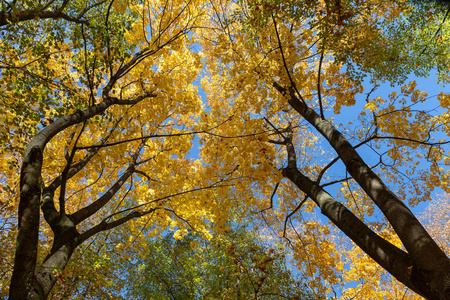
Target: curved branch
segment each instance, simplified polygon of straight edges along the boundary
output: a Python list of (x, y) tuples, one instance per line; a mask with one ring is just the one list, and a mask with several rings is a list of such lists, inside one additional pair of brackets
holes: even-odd
[[(383, 182), (362, 159), (354, 148), (344, 136), (329, 122), (323, 119), (296, 96), (295, 90), (291, 87), (285, 88), (274, 82), (273, 86), (284, 96), (288, 98), (288, 103), (324, 137), (334, 149), (345, 165), (349, 173), (353, 178), (380, 209), (393, 227), (412, 259), (415, 274), (419, 274), (410, 288), (416, 288), (420, 286), (419, 294), (432, 298), (446, 287), (438, 286), (431, 287), (423, 282), (443, 282), (448, 274), (450, 263), (447, 257), (408, 208)], [(294, 168), (290, 168), (294, 181), (301, 177)], [(389, 272), (394, 275), (395, 270)]]
[(110, 201), (112, 198), (128, 179), (133, 173), (134, 167), (130, 165), (125, 172), (114, 184), (108, 191), (95, 201), (85, 207), (70, 215), (70, 216), (73, 221), (75, 225), (79, 223), (88, 218), (94, 214)]
[(320, 83), (321, 77), (321, 72), (322, 64), (324, 56), (324, 51), (323, 49), (320, 57), (318, 73), (317, 85), (318, 93), (318, 99), (320, 110), (320, 114), (322, 119), (325, 119), (323, 109), (322, 99), (321, 94), (321, 81)]
[(52, 11), (40, 10), (42, 11), (30, 10), (24, 10), (13, 16), (13, 14), (9, 12), (5, 11), (0, 11), (0, 27), (6, 25), (10, 23), (21, 22), (35, 19), (37, 17), (41, 19), (63, 19), (67, 21), (80, 24), (89, 25), (89, 21), (77, 17), (73, 17), (66, 14), (59, 10)]
[[(408, 269), (412, 264), (412, 260), (408, 254), (379, 236), (368, 227), (349, 210), (344, 205), (337, 201), (321, 187), (315, 182), (311, 180), (303, 174), (295, 167), (288, 167), (283, 170), (283, 175), (289, 179), (302, 191), (318, 205), (322, 213), (326, 216), (344, 233), (375, 261), (393, 275), (400, 281), (406, 285), (414, 289), (415, 285), (412, 283)], [(419, 290), (415, 288), (419, 294)], [(306, 197), (301, 203), (306, 200)]]
[(132, 219), (138, 218), (151, 213), (158, 209), (159, 208), (152, 208), (148, 210), (143, 212), (138, 211), (134, 211), (127, 215), (121, 218), (114, 221), (108, 223), (105, 220), (101, 222), (97, 225), (88, 230), (80, 235), (77, 240), (77, 244), (79, 245), (80, 244), (94, 235), (102, 231), (110, 230), (111, 229), (121, 225), (128, 221)]

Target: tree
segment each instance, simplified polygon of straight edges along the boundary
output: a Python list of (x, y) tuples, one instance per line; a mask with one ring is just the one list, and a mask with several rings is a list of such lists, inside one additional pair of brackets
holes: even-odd
[[(448, 299), (450, 262), (403, 202), (410, 192), (409, 205), (427, 200), (435, 186), (448, 191), (450, 159), (443, 146), (448, 143), (449, 96), (443, 93), (431, 100), (411, 82), (385, 99), (369, 93), (362, 105), (355, 97), (363, 92), (362, 79), (368, 73), (376, 84), (383, 79), (395, 81), (398, 74), (417, 68), (440, 67), (443, 79), (448, 78), (444, 33), (427, 53), (428, 61), (421, 61), (422, 55), (408, 56), (408, 47), (400, 54), (412, 60), (401, 61), (393, 41), (404, 32), (386, 26), (402, 22), (404, 14), (413, 11), (403, 2), (311, 1), (281, 3), (212, 1), (68, 0), (2, 2), (0, 16), (1, 46), (0, 109), (3, 116), (0, 133), (3, 224), (8, 246), (16, 236), (14, 264), (9, 292), (10, 299), (47, 299), (58, 279), (61, 284), (53, 292), (58, 296), (74, 290), (73, 297), (106, 297), (109, 292), (72, 273), (86, 272), (86, 276), (104, 276), (96, 271), (115, 264), (100, 251), (106, 248), (110, 255), (127, 256), (116, 245), (141, 246), (148, 237), (159, 237), (166, 229), (177, 229), (175, 235), (181, 237), (191, 230), (208, 237), (208, 224), (214, 223), (218, 231), (226, 225), (234, 206), (259, 213), (262, 222), (287, 239), (299, 267), (305, 267), (318, 296), (327, 296), (343, 268), (342, 256), (328, 226), (305, 214), (317, 208), (378, 264), (411, 289), (428, 299)], [(446, 30), (440, 9), (432, 23), (413, 37)], [(357, 127), (338, 115), (347, 106), (353, 106)], [(208, 107), (204, 108), (194, 82), (200, 76)], [(341, 183), (341, 202), (324, 190)], [(195, 141), (203, 144), (198, 160), (189, 158)], [(339, 161), (345, 166), (346, 174), (332, 173)], [(376, 206), (386, 219), (373, 219)], [(405, 249), (395, 244), (394, 230)], [(17, 232), (9, 224), (18, 217)], [(419, 18), (412, 18), (405, 23), (414, 26)], [(81, 266), (69, 259), (73, 256), (80, 258)], [(40, 223), (40, 210), (45, 221)]]
[[(360, 62), (369, 62), (373, 41), (385, 42), (380, 35), (385, 29), (379, 22), (389, 22), (402, 15), (402, 7), (393, 2), (356, 5), (341, 1), (295, 2), (297, 15), (293, 17), (283, 13), (285, 5), (276, 1), (273, 7), (250, 1), (239, 8), (230, 3), (215, 7), (215, 32), (202, 39), (202, 44), (208, 59), (207, 66), (218, 73), (211, 73), (202, 82), (209, 98), (210, 108), (216, 119), (229, 119), (231, 115), (241, 115), (225, 128), (214, 130), (218, 138), (205, 138), (205, 150), (210, 149), (214, 143), (223, 145), (217, 154), (210, 152), (210, 162), (220, 160), (223, 166), (236, 164), (244, 178), (248, 178), (247, 186), (259, 184), (267, 189), (258, 191), (259, 195), (268, 199), (269, 204), (258, 203), (254, 206), (265, 213), (272, 211), (271, 226), (278, 222), (278, 234), (288, 237), (294, 235), (293, 247), (300, 258), (305, 258), (304, 251), (315, 262), (310, 275), (317, 274), (332, 285), (336, 280), (335, 268), (327, 265), (334, 261), (339, 261), (339, 250), (328, 242), (317, 238), (331, 232), (317, 221), (302, 217), (301, 212), (311, 211), (313, 205), (370, 257), (406, 286), (428, 299), (450, 299), (450, 261), (427, 232), (404, 202), (410, 192), (409, 204), (414, 205), (429, 198), (432, 191), (436, 186), (448, 191), (449, 157), (443, 146), (448, 143), (449, 125), (449, 96), (441, 92), (434, 102), (412, 82), (403, 86), (400, 93), (393, 92), (387, 99), (372, 96), (376, 86), (368, 94), (363, 106), (355, 97), (363, 92), (362, 79), (353, 72), (362, 68), (344, 68), (345, 58), (351, 59), (357, 56), (344, 54), (354, 51), (361, 56)], [(384, 66), (373, 80), (389, 79), (402, 70), (389, 65), (390, 55), (383, 56), (372, 57), (371, 66)], [(229, 140), (233, 136), (253, 135), (270, 130), (270, 137), (259, 135), (260, 139), (268, 142), (257, 149), (251, 149), (242, 141)], [(355, 126), (346, 118), (339, 117), (342, 106), (356, 106), (352, 112), (359, 125)], [(342, 183), (343, 201), (338, 201), (325, 188), (338, 183)], [(329, 171), (339, 162), (344, 165), (346, 172), (338, 177)], [(371, 219), (376, 207), (383, 217), (378, 220)], [(392, 236), (394, 231), (403, 245), (396, 245)], [(265, 9), (269, 10), (265, 19), (258, 14)], [(305, 244), (302, 233), (313, 237)], [(426, 158), (427, 167), (419, 164), (421, 158)], [(236, 15), (245, 22), (232, 22)], [(267, 184), (274, 186), (272, 194), (267, 188)], [(278, 179), (277, 169), (286, 180)], [(292, 222), (294, 229), (287, 228)]]
[[(351, 245), (346, 253), (353, 253), (347, 260), (361, 260), (354, 266), (359, 266), (359, 269), (355, 270), (353, 276), (358, 276), (365, 278), (364, 287), (360, 289), (348, 289), (345, 291), (347, 298), (363, 298), (357, 293), (364, 289), (372, 289), (379, 298), (396, 299), (424, 299), (410, 290), (402, 288), (398, 281), (392, 279), (382, 268), (370, 263), (370, 259), (361, 255), (361, 250), (355, 251), (357, 246)], [(448, 194), (443, 194), (434, 199), (423, 212), (418, 215), (419, 219), (433, 238), (447, 255), (449, 255), (448, 223)], [(401, 246), (401, 242), (398, 238), (392, 237), (389, 239), (396, 245)], [(370, 272), (369, 276), (365, 275), (364, 272)], [(345, 280), (349, 280), (348, 276)], [(363, 261), (367, 262), (364, 265)]]
[(129, 297), (135, 299), (161, 298), (166, 299), (313, 299), (300, 278), (296, 278), (287, 268), (287, 260), (286, 253), (275, 245), (272, 247), (266, 246), (261, 238), (241, 225), (233, 225), (227, 232), (215, 234), (209, 241), (190, 234), (179, 241), (170, 234), (159, 240), (148, 241), (145, 258), (131, 261), (131, 267), (124, 269), (131, 270), (126, 280), (131, 287)]
[[(45, 299), (62, 273), (74, 251), (81, 244), (100, 232), (109, 230), (139, 217), (144, 225), (152, 218), (152, 224), (162, 231), (171, 223), (185, 229), (184, 218), (190, 218), (190, 223), (195, 225), (195, 219), (208, 218), (208, 206), (202, 212), (186, 210), (178, 214), (178, 210), (198, 201), (196, 197), (186, 195), (196, 189), (202, 191), (218, 186), (227, 180), (203, 187), (195, 170), (198, 164), (186, 158), (192, 141), (193, 120), (201, 110), (200, 99), (192, 82), (201, 68), (200, 55), (188, 50), (193, 43), (189, 34), (201, 22), (200, 2), (179, 3), (170, 1), (3, 1), (0, 16), (2, 36), (1, 110), (4, 117), (1, 136), (2, 148), (2, 181), (4, 185), (2, 205), (10, 209), (18, 208), (18, 227), (15, 257), (9, 292), (10, 299)], [(42, 210), (46, 225), (40, 226), (40, 211)], [(174, 181), (166, 185), (167, 175)], [(20, 165), (20, 174), (13, 169)], [(181, 202), (171, 207), (173, 200)]]

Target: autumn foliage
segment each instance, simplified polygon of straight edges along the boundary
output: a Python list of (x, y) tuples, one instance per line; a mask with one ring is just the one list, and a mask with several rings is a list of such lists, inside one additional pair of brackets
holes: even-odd
[[(430, 2), (326, 0), (293, 1), (64, 0), (30, 1), (3, 1), (0, 13), (0, 145), (1, 265), (0, 294), (11, 299), (53, 299), (122, 298), (124, 286), (121, 275), (133, 259), (144, 259), (147, 243), (163, 239), (169, 232), (177, 241), (186, 237), (209, 241), (226, 233), (237, 209), (247, 218), (238, 222), (256, 230), (257, 238), (286, 248), (297, 271), (307, 280), (308, 293), (316, 298), (393, 299), (403, 298), (450, 299), (450, 263), (447, 246), (432, 227), (429, 233), (410, 209), (433, 198), (435, 188), (450, 194), (450, 162), (449, 141), (450, 95), (443, 91), (427, 92), (407, 75), (434, 76), (442, 83), (449, 83), (448, 11)], [(273, 253), (257, 252), (244, 260), (257, 263), (252, 271), (272, 264)], [(444, 221), (447, 213), (434, 214), (433, 225)], [(248, 290), (263, 290), (264, 279)], [(382, 93), (388, 83), (394, 88), (392, 93)]]

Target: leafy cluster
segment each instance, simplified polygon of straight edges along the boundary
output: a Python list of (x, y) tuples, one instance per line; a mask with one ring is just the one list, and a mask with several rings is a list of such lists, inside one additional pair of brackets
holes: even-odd
[[(312, 0), (185, 1), (173, 0), (75, 0), (3, 1), (0, 13), (0, 193), (2, 253), (0, 295), (16, 299), (72, 298), (76, 299), (123, 298), (126, 289), (134, 297), (235, 299), (295, 297), (374, 299), (388, 297), (399, 298), (409, 290), (429, 299), (446, 299), (450, 290), (450, 260), (408, 207), (430, 200), (436, 188), (450, 193), (450, 139), (450, 96), (445, 92), (431, 94), (413, 81), (406, 83), (407, 76), (434, 76), (445, 84), (449, 79), (448, 9), (433, 2), (406, 1)], [(286, 266), (287, 255), (303, 276), (300, 281)], [(395, 91), (386, 96), (379, 87), (384, 81), (392, 85)], [(380, 270), (385, 269), (401, 283), (394, 282)], [(234, 218), (234, 211), (243, 211), (242, 221)]]
[(158, 240), (149, 240), (146, 245), (146, 253), (142, 259), (132, 259), (128, 270), (132, 270), (126, 280), (130, 286), (129, 296), (135, 299), (147, 299), (151, 298), (170, 299), (310, 299), (310, 294), (303, 282), (299, 279), (288, 269), (286, 253), (276, 246), (270, 247), (264, 243), (262, 239), (252, 232), (247, 232), (245, 227), (235, 227), (221, 234), (214, 235), (209, 241), (189, 234), (180, 240), (175, 239), (171, 233)]

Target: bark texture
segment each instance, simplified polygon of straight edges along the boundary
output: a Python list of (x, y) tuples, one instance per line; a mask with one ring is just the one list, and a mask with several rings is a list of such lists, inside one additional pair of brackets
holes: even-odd
[[(104, 111), (116, 102), (114, 98), (105, 97), (106, 100), (83, 111), (78, 111), (74, 114), (62, 117), (39, 132), (30, 142), (25, 152), (21, 170), (20, 187), (20, 195), (18, 225), (18, 233), (16, 245), (16, 250), (13, 273), (11, 280), (9, 296), (9, 300), (37, 299), (45, 299), (48, 294), (43, 297), (41, 291), (47, 290), (39, 285), (39, 275), (35, 274), (37, 255), (41, 197), (43, 186), (41, 175), (44, 148), (50, 139), (63, 130), (71, 126), (84, 121)], [(60, 215), (53, 206), (53, 197), (48, 192), (44, 195), (43, 208), (48, 208), (44, 215), (55, 233), (55, 243), (66, 244), (57, 240), (57, 234), (58, 226), (55, 224), (61, 220)], [(70, 255), (74, 248), (66, 245), (67, 249), (62, 251)]]
[(19, 206), (18, 225), (19, 226), (17, 239), (13, 273), (11, 278), (10, 295), (11, 300), (16, 300), (26, 299), (28, 292), (32, 287), (34, 283), (34, 270), (36, 265), (38, 237), (39, 229), (41, 186), (41, 171), (43, 155), (40, 147), (35, 146), (28, 149), (25, 155), (21, 172), (20, 185), (21, 189)]
[(450, 300), (450, 260), (431, 237), (407, 206), (393, 193), (362, 159), (355, 149), (344, 136), (330, 122), (323, 118), (306, 104), (296, 93), (295, 88), (285, 88), (274, 82), (274, 87), (286, 98), (293, 109), (316, 129), (328, 142), (332, 146), (352, 177), (380, 209), (390, 223), (401, 240), (407, 252), (402, 251), (378, 236), (341, 204), (336, 201), (315, 183), (301, 173), (295, 165), (295, 151), (291, 143), (287, 141), (286, 146), (288, 154), (288, 166), (284, 171), (284, 175), (288, 178), (301, 190), (314, 200), (325, 215), (335, 224), (373, 259), (401, 282), (427, 299)]

